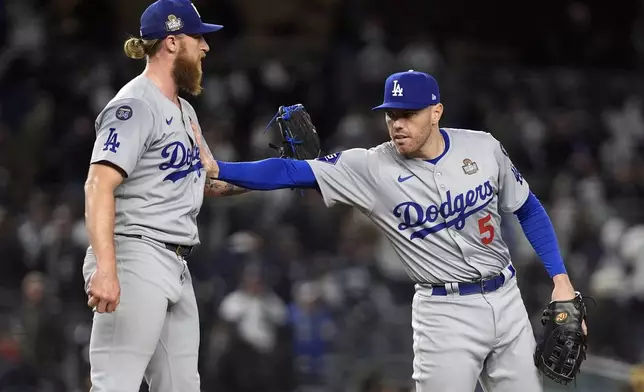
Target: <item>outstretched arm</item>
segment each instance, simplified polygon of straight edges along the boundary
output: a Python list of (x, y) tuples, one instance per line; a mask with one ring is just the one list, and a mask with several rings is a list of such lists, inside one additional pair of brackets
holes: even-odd
[(312, 169), (306, 161), (278, 158), (271, 158), (253, 162), (244, 162), (232, 163), (216, 161), (204, 140), (201, 133), (196, 125), (192, 124), (193, 131), (199, 148), (201, 162), (206, 171), (207, 178), (205, 191), (208, 196), (226, 196), (244, 193), (251, 190), (272, 190), (286, 188), (316, 188), (317, 184)]
[(208, 177), (206, 180), (204, 191), (206, 196), (213, 197), (233, 196), (242, 194), (246, 193), (250, 191), (250, 189), (243, 188), (227, 182)]
[(226, 162), (216, 161), (217, 169), (209, 173), (213, 177), (244, 188), (256, 190), (272, 190), (288, 188), (316, 188), (317, 184), (315, 176), (308, 162), (300, 160), (279, 158), (270, 158), (252, 162)]
[(200, 150), (209, 152), (200, 154), (202, 164), (211, 180), (220, 180), (244, 189), (250, 190), (305, 189), (316, 189), (322, 196), (325, 203), (329, 207), (337, 203), (353, 206), (365, 213), (369, 213), (373, 207), (377, 193), (374, 180), (368, 164), (372, 151), (356, 148), (339, 152), (320, 158), (303, 160), (299, 159), (277, 158), (270, 158), (252, 162), (222, 162), (215, 159), (204, 144), (199, 130), (193, 127)]

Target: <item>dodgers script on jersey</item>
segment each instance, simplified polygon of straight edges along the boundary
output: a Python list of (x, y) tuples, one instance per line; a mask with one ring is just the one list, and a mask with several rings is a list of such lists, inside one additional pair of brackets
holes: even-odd
[(473, 280), (498, 274), (510, 261), (510, 254), (500, 232), (501, 212), (512, 213), (522, 206), (529, 194), (529, 185), (514, 166), (502, 145), (490, 133), (444, 127), (441, 132), (445, 140), (446, 151), (435, 164), (422, 160), (405, 158), (397, 152), (391, 141), (370, 149), (351, 149), (309, 161), (327, 207), (339, 202), (356, 207), (382, 229), (413, 280), (419, 283), (438, 283)]
[(120, 234), (145, 236), (159, 241), (181, 245), (195, 245), (199, 243), (196, 219), (203, 201), (205, 180), (198, 149), (190, 124), (191, 120), (199, 127), (195, 111), (188, 102), (180, 98), (182, 111), (173, 103), (145, 76), (140, 75), (124, 86), (97, 117), (96, 124), (97, 138), (92, 152), (91, 163), (107, 161), (121, 168), (127, 176), (115, 192), (116, 202), (115, 233)]

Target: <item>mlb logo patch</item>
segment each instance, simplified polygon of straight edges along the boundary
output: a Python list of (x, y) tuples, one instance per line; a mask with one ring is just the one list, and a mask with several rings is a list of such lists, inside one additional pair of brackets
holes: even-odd
[(340, 157), (341, 153), (342, 152), (336, 152), (338, 153), (331, 154), (320, 158), (316, 158), (316, 160), (323, 162), (329, 163), (330, 164), (335, 165)]

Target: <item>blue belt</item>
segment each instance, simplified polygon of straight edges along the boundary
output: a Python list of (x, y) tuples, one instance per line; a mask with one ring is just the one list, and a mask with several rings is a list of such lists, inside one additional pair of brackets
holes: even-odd
[[(458, 283), (459, 295), (466, 295), (487, 293), (492, 292), (503, 286), (505, 279), (503, 272), (493, 277), (483, 279), (473, 282), (464, 282)], [(436, 285), (432, 284), (430, 285), (426, 285), (432, 288), (432, 295), (441, 296), (447, 296), (447, 290), (444, 284)], [(515, 277), (516, 271), (515, 269), (511, 264), (507, 268), (511, 273), (511, 277)]]

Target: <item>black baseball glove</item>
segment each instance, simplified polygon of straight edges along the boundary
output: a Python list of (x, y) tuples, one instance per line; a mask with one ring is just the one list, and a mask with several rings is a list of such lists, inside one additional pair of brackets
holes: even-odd
[(581, 294), (577, 292), (574, 299), (566, 301), (553, 301), (544, 309), (541, 321), (543, 326), (541, 335), (538, 339), (534, 356), (535, 365), (545, 375), (556, 382), (564, 385), (574, 381), (580, 370), (582, 362), (586, 359), (587, 346), (587, 338), (582, 329), (582, 322), (586, 320), (587, 310)]
[(280, 133), (283, 141), (281, 146), (277, 146), (271, 143), (269, 145), (278, 151), (280, 157), (302, 160), (319, 158), (321, 150), (321, 143), (315, 127), (312, 122), (310, 116), (302, 104), (297, 104), (290, 106), (281, 106), (279, 109), (275, 119), (280, 129)]

